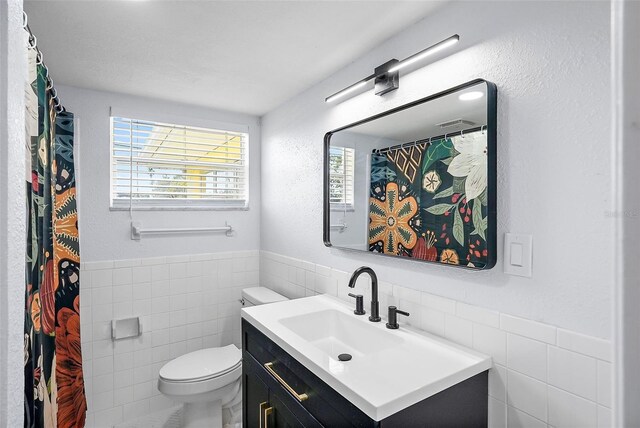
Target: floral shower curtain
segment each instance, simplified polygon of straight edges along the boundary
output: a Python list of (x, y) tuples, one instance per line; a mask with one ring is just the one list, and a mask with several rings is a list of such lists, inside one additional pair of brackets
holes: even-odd
[(66, 112), (56, 112), (48, 90), (45, 67), (36, 64), (36, 51), (29, 50), (29, 77), (26, 89), (26, 132), (30, 156), (27, 164), (30, 168), (27, 177), (28, 224), (26, 270), (26, 301), (24, 346), (25, 400), (24, 427), (83, 427), (85, 422), (86, 404), (84, 388), (81, 351), (79, 303), (79, 241), (77, 225), (76, 189), (73, 153), (73, 114)]
[(488, 180), (487, 153), (487, 138), (483, 131), (475, 131), (449, 138), (440, 139), (372, 153), (371, 160), (369, 221), (369, 247), (370, 251), (450, 264), (481, 268), (487, 265), (488, 255), (486, 237), (488, 206), (486, 189)]

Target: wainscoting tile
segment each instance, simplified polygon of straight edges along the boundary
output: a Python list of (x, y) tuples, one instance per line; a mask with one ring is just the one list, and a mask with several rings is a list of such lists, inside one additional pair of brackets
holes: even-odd
[(116, 285), (132, 284), (132, 269), (129, 267), (123, 268), (114, 269), (113, 274), (113, 284)]
[(508, 406), (507, 411), (507, 426), (510, 428), (547, 428), (547, 424), (541, 420), (537, 419), (530, 415), (513, 407)]
[(135, 283), (146, 283), (151, 282), (151, 266), (137, 266), (132, 268), (132, 281), (135, 285)]
[(94, 418), (96, 424), (90, 425), (87, 420), (87, 427), (106, 428), (110, 428), (115, 425), (121, 423), (123, 420), (123, 412), (122, 407), (114, 407), (109, 409), (95, 412)]
[(456, 303), (454, 300), (422, 292), (420, 300), (422, 305), (439, 311), (451, 314), (455, 314), (456, 308)]
[(103, 270), (95, 270), (91, 271), (91, 284), (92, 288), (109, 287), (113, 285), (113, 271), (110, 269), (105, 269)]
[(490, 396), (488, 399), (488, 426), (492, 428), (507, 428), (506, 413), (506, 404)]
[(542, 421), (547, 421), (547, 385), (544, 383), (532, 378), (508, 369), (507, 376), (507, 403), (511, 406), (521, 410)]
[(501, 329), (533, 339), (552, 344), (556, 344), (556, 328), (552, 326), (529, 320), (505, 314), (500, 314), (500, 325)]
[(126, 260), (115, 260), (114, 263), (114, 267), (117, 268), (124, 268), (138, 266), (142, 263), (140, 259), (128, 259)]
[(445, 313), (440, 311), (425, 307), (421, 309), (421, 328), (424, 330), (442, 337), (446, 336), (445, 335)]
[(611, 408), (612, 404), (612, 364), (604, 361), (598, 361), (597, 366), (597, 401), (600, 405)]
[(597, 428), (609, 428), (613, 426), (613, 418), (611, 409), (600, 405), (598, 405), (597, 410)]
[(512, 334), (507, 334), (507, 366), (511, 369), (535, 378), (543, 382), (547, 382), (547, 346), (545, 343)]
[(476, 323), (483, 324), (496, 328), (500, 328), (500, 318), (498, 312), (458, 302), (456, 304), (456, 315), (462, 318), (472, 321)]
[(597, 405), (593, 402), (584, 399), (577, 396), (553, 387), (549, 385), (548, 396), (549, 416), (548, 423), (556, 428), (562, 428), (577, 427), (586, 428), (597, 427)]
[(473, 344), (473, 324), (469, 321), (463, 319), (446, 313), (445, 318), (445, 337), (455, 342), (471, 348)]
[(489, 395), (494, 398), (503, 402), (506, 402), (507, 369), (505, 367), (498, 365), (494, 365), (489, 371), (489, 376), (488, 383)]
[(94, 261), (92, 262), (82, 262), (81, 265), (81, 269), (89, 271), (93, 270), (112, 269), (114, 266), (114, 261)]
[(558, 329), (558, 346), (606, 361), (611, 362), (612, 360), (612, 350), (611, 343), (603, 339), (596, 338), (562, 329)]
[(548, 383), (552, 385), (590, 400), (597, 401), (597, 363), (596, 359), (563, 349), (551, 346), (549, 346), (548, 353), (549, 370), (548, 375)]
[(506, 365), (506, 361), (507, 335), (504, 331), (481, 324), (473, 324), (473, 348), (481, 352), (492, 356), (494, 362), (499, 364)]
[(149, 258), (141, 259), (141, 265), (144, 266), (165, 265), (166, 263), (166, 258), (164, 257), (155, 257), (153, 258)]

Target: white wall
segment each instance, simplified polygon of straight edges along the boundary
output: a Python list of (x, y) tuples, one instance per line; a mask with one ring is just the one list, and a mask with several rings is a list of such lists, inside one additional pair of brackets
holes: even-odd
[[(260, 186), (260, 125), (257, 117), (165, 102), (126, 95), (60, 86), (57, 91), (67, 110), (74, 113), (76, 118), (76, 149), (78, 153), (77, 167), (81, 262), (217, 252), (222, 251), (259, 250)], [(226, 237), (224, 233), (143, 237), (139, 242), (131, 240), (129, 211), (113, 211), (109, 210), (110, 186), (110, 106), (115, 114), (130, 115), (135, 118), (206, 127), (224, 126), (224, 124), (245, 125), (249, 127), (249, 160), (250, 192), (249, 211), (133, 211), (133, 219), (147, 228), (166, 228), (223, 226), (227, 220), (234, 228), (234, 237)]]
[[(610, 203), (609, 88), (609, 8), (607, 2), (454, 2), (395, 37), (354, 63), (263, 117), (261, 249), (349, 271), (363, 264), (373, 266), (382, 280), (507, 313), (604, 338), (610, 337), (611, 319), (610, 303), (612, 234), (611, 220), (604, 215)], [(327, 131), (478, 77), (484, 78), (498, 85), (498, 265), (489, 272), (471, 272), (434, 265), (387, 259), (369, 254), (358, 255), (322, 246), (322, 140)], [(408, 75), (401, 75), (399, 90), (380, 98), (369, 91), (337, 104), (324, 104), (325, 97), (369, 74), (374, 67), (394, 57), (403, 58), (454, 33), (461, 35), (461, 41), (447, 56)], [(534, 235), (533, 278), (509, 277), (502, 272), (502, 241), (505, 231)]]
[(22, 28), (22, 1), (18, 0), (0, 1), (0, 427), (18, 427), (23, 425), (23, 371), (24, 367), (23, 352), (25, 269), (25, 203), (26, 187), (24, 179), (25, 144), (24, 125), (24, 99), (26, 76), (26, 53), (24, 35)]

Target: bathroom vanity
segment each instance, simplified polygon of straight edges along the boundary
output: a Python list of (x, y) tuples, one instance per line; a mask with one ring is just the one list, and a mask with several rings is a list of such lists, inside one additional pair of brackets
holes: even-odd
[[(438, 338), (402, 327), (398, 330), (387, 330), (382, 323), (370, 323), (367, 317), (354, 315), (352, 309), (337, 298), (323, 295), (244, 309), (242, 313), (243, 367), (243, 419), (246, 427), (400, 427), (423, 426), (487, 427), (488, 371), (491, 365), (490, 358)], [(339, 356), (346, 353), (352, 358), (343, 362)]]

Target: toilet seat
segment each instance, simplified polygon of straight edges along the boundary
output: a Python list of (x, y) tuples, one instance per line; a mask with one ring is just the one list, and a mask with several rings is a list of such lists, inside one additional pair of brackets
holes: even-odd
[(200, 377), (189, 379), (191, 378), (168, 378), (160, 373), (159, 377), (166, 382), (181, 383), (187, 383), (204, 381), (212, 379), (217, 377), (222, 376), (237, 369), (237, 368), (241, 368), (242, 362), (238, 361), (235, 365), (231, 367), (221, 371), (217, 373), (209, 374)]
[(159, 371), (158, 388), (164, 394), (176, 397), (202, 394), (220, 389), (235, 382), (240, 378), (242, 370), (241, 352), (234, 344), (219, 348), (210, 348), (192, 352), (181, 356), (165, 364)]

